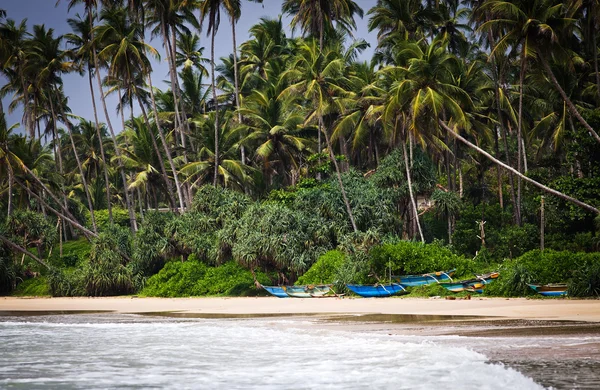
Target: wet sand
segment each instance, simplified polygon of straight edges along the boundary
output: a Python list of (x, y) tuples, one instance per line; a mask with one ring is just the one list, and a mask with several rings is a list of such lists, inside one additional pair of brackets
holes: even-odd
[(505, 319), (569, 321), (579, 321), (600, 323), (600, 300), (497, 298), (475, 298), (468, 300), (401, 298), (368, 299), (358, 298), (338, 298), (306, 299), (265, 297), (223, 298), (149, 298), (127, 297), (92, 298), (33, 298), (1, 297), (0, 302), (0, 312), (87, 311), (107, 311), (119, 313), (141, 313), (164, 312), (195, 314), (210, 314), (259, 316), (264, 315), (314, 315), (333, 314), (362, 315), (367, 314), (400, 315), (472, 316)]

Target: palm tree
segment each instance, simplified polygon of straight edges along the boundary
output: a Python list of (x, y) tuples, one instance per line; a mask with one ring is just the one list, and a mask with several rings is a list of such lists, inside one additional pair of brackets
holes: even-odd
[(218, 97), (217, 98), (215, 71), (215, 57), (214, 53), (215, 45), (215, 36), (220, 23), (220, 9), (222, 4), (221, 0), (202, 0), (199, 5), (201, 22), (200, 23), (200, 31), (201, 31), (206, 20), (208, 20), (207, 35), (211, 37), (211, 85), (213, 97), (213, 103), (215, 108), (214, 125), (214, 156), (215, 160), (214, 165), (213, 186), (217, 186), (218, 177), (219, 157), (219, 123), (220, 119)]
[[(215, 112), (212, 111), (206, 115), (199, 116), (193, 119), (193, 132), (190, 138), (195, 139), (195, 143), (202, 146), (198, 152), (196, 158), (181, 168), (181, 173), (187, 177), (186, 181), (191, 183), (195, 187), (199, 187), (211, 180), (211, 176), (215, 171), (222, 178), (224, 187), (242, 190), (253, 187), (255, 170), (248, 165), (244, 165), (239, 159), (239, 133), (229, 128), (230, 118), (223, 117), (219, 122), (224, 124), (220, 129), (218, 150), (221, 155), (217, 157), (214, 150), (211, 146), (215, 145), (214, 132)], [(226, 115), (222, 111), (221, 115)], [(214, 167), (218, 161), (218, 166)]]
[(299, 44), (297, 55), (291, 63), (288, 71), (282, 76), (289, 79), (292, 84), (281, 93), (287, 95), (300, 92), (307, 101), (311, 102), (314, 108), (309, 114), (307, 121), (316, 120), (319, 130), (319, 148), (320, 146), (320, 134), (324, 133), (330, 159), (334, 165), (339, 185), (349, 218), (354, 231), (358, 231), (341, 177), (339, 165), (335, 157), (328, 130), (324, 126), (324, 116), (333, 104), (333, 96), (341, 97), (349, 93), (341, 86), (343, 79), (344, 59), (339, 52), (328, 49), (321, 51), (313, 39)]
[[(80, 69), (87, 68), (88, 79), (92, 102), (92, 106), (94, 114), (94, 121), (97, 140), (103, 139), (101, 126), (98, 118), (93, 81), (94, 58), (96, 57), (94, 40), (93, 39), (93, 22), (95, 15), (90, 14), (85, 19), (78, 15), (76, 19), (69, 18), (67, 21), (74, 33), (64, 35), (67, 41), (71, 46), (74, 52), (76, 60)], [(99, 146), (100, 156), (103, 163), (102, 166), (103, 170), (109, 222), (113, 222), (110, 186), (106, 154), (104, 148), (103, 142), (99, 141)], [(74, 5), (70, 3), (69, 8)], [(92, 13), (92, 10), (87, 11)]]
[(28, 39), (32, 35), (27, 32), (26, 18), (17, 25), (11, 18), (0, 24), (0, 51), (2, 54), (0, 57), (0, 71), (7, 77), (9, 81), (2, 89), (0, 95), (3, 97), (10, 92), (14, 93), (13, 101), (14, 105), (21, 103), (24, 110), (23, 123), (28, 134), (31, 138), (35, 138), (35, 130), (33, 114), (34, 110), (30, 103), (28, 90), (25, 78), (25, 68), (27, 64)]
[(175, 127), (179, 134), (183, 152), (184, 161), (187, 160), (186, 151), (186, 141), (185, 132), (189, 133), (189, 129), (185, 107), (181, 106), (181, 91), (179, 81), (177, 77), (177, 67), (176, 63), (177, 49), (177, 34), (186, 36), (190, 36), (190, 31), (184, 22), (188, 23), (197, 28), (197, 23), (191, 11), (191, 7), (186, 5), (180, 0), (146, 0), (145, 5), (145, 15), (150, 26), (155, 25), (153, 35), (160, 35), (163, 40), (163, 45), (165, 49), (169, 66), (169, 73), (171, 85), (171, 91), (173, 95), (175, 112)]
[[(510, 45), (520, 48), (521, 67), (520, 84), (521, 96), (527, 58), (533, 57), (540, 61), (548, 77), (567, 105), (568, 109), (599, 143), (600, 136), (587, 122), (581, 115), (578, 110), (559, 83), (550, 66), (549, 57), (565, 56), (564, 49), (560, 47), (561, 40), (572, 31), (574, 19), (565, 13), (566, 7), (564, 3), (560, 3), (554, 0), (542, 0), (509, 2), (505, 1), (493, 0), (481, 7), (489, 10), (494, 18), (480, 27), (484, 29), (488, 25), (498, 25), (504, 32), (503, 38), (497, 42), (496, 50), (504, 50)], [(522, 97), (520, 97), (520, 118), (522, 110)]]
[(293, 95), (288, 97), (281, 95), (282, 89), (282, 84), (276, 80), (272, 84), (263, 90), (254, 92), (244, 100), (241, 110), (247, 124), (241, 125), (241, 129), (247, 136), (241, 141), (242, 145), (247, 145), (251, 150), (255, 150), (256, 157), (262, 161), (263, 170), (270, 183), (271, 171), (279, 165), (278, 175), (284, 178), (284, 182), (288, 184), (294, 184), (294, 178), (288, 179), (285, 174), (298, 174), (300, 164), (303, 153), (313, 148), (312, 142), (306, 137), (310, 134), (303, 125), (305, 115), (303, 108), (297, 98)]
[(64, 175), (62, 153), (58, 144), (58, 131), (57, 127), (59, 116), (68, 129), (69, 136), (85, 192), (94, 230), (96, 229), (91, 197), (73, 140), (70, 122), (65, 113), (69, 110), (65, 107), (66, 102), (61, 89), (62, 83), (61, 74), (73, 70), (73, 65), (68, 59), (69, 53), (61, 50), (63, 36), (54, 38), (53, 29), (46, 30), (44, 26), (35, 25), (33, 31), (33, 37), (30, 44), (29, 57), (30, 58), (25, 71), (33, 76), (35, 88), (45, 94), (45, 101), (49, 106), (49, 110), (52, 118), (53, 136), (55, 141), (60, 173)]
[(324, 36), (326, 31), (333, 29), (333, 24), (335, 23), (347, 32), (357, 28), (353, 17), (356, 15), (363, 17), (363, 10), (353, 0), (284, 0), (282, 7), (283, 14), (293, 15), (290, 27), (294, 28), (299, 24), (303, 32), (319, 38), (319, 49), (323, 51), (324, 45)]

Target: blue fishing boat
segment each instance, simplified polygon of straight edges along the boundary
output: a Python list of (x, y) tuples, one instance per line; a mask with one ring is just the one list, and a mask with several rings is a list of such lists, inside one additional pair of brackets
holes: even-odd
[(298, 286), (282, 286), (283, 291), (290, 297), (299, 298), (315, 298), (332, 297), (337, 296), (333, 290), (331, 285), (302, 285)]
[(357, 285), (347, 284), (346, 287), (358, 295), (364, 297), (388, 297), (394, 295), (399, 295), (409, 293), (401, 284), (391, 283), (393, 284), (383, 285), (379, 284), (375, 285)]
[(499, 274), (498, 272), (491, 272), (491, 273), (480, 275), (476, 275), (476, 277), (472, 279), (464, 280), (456, 282), (444, 283), (440, 283), (443, 287), (450, 291), (455, 292), (460, 292), (465, 291), (479, 293), (483, 293), (485, 286), (493, 281), (498, 278)]
[(279, 298), (289, 298), (288, 294), (284, 291), (283, 287), (277, 286), (266, 286), (262, 285), (260, 286), (272, 295), (275, 296)]
[(445, 271), (441, 271), (419, 275), (412, 275), (392, 276), (392, 279), (406, 287), (407, 286), (419, 286), (442, 282), (445, 281), (452, 281), (451, 277), (454, 273), (455, 269)]
[(529, 287), (538, 293), (544, 296), (564, 296), (568, 295), (568, 286), (565, 284), (557, 284), (539, 285), (529, 284)]

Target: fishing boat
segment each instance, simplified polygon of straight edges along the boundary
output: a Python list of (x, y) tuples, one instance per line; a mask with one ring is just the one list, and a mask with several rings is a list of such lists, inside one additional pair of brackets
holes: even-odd
[(529, 284), (529, 287), (538, 293), (544, 296), (563, 296), (568, 295), (568, 288), (567, 284), (553, 284), (541, 285)]
[(283, 291), (290, 297), (299, 298), (315, 298), (330, 297), (337, 296), (333, 290), (331, 285), (303, 285), (299, 286), (282, 286)]
[(381, 285), (383, 284), (369, 285), (357, 285), (347, 284), (346, 287), (358, 295), (364, 297), (388, 297), (394, 295), (408, 294), (408, 292), (401, 284), (391, 283), (393, 284)]
[(281, 286), (265, 286), (261, 284), (261, 287), (271, 294), (272, 295), (279, 298), (286, 298), (290, 297), (288, 295)]
[(465, 291), (478, 293), (482, 293), (486, 285), (492, 282), (499, 277), (499, 272), (492, 272), (485, 274), (479, 275), (475, 275), (475, 278), (456, 282), (444, 283), (439, 283), (447, 289), (452, 292), (460, 292)]
[(392, 279), (406, 287), (409, 286), (419, 286), (426, 285), (434, 283), (439, 283), (445, 281), (452, 281), (451, 277), (454, 273), (455, 269), (445, 271), (441, 271), (419, 275), (412, 275), (392, 276)]

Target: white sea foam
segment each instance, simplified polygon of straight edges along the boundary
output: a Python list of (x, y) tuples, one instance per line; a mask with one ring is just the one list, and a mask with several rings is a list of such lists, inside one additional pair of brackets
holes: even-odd
[(467, 348), (418, 338), (325, 330), (317, 328), (294, 327), (292, 321), (262, 320), (174, 320), (141, 318), (129, 316), (54, 316), (44, 319), (0, 321), (0, 387), (51, 388), (112, 388), (269, 389), (428, 389), (436, 388), (455, 389), (540, 389), (539, 385), (517, 371), (498, 364), (490, 364), (485, 356)]

